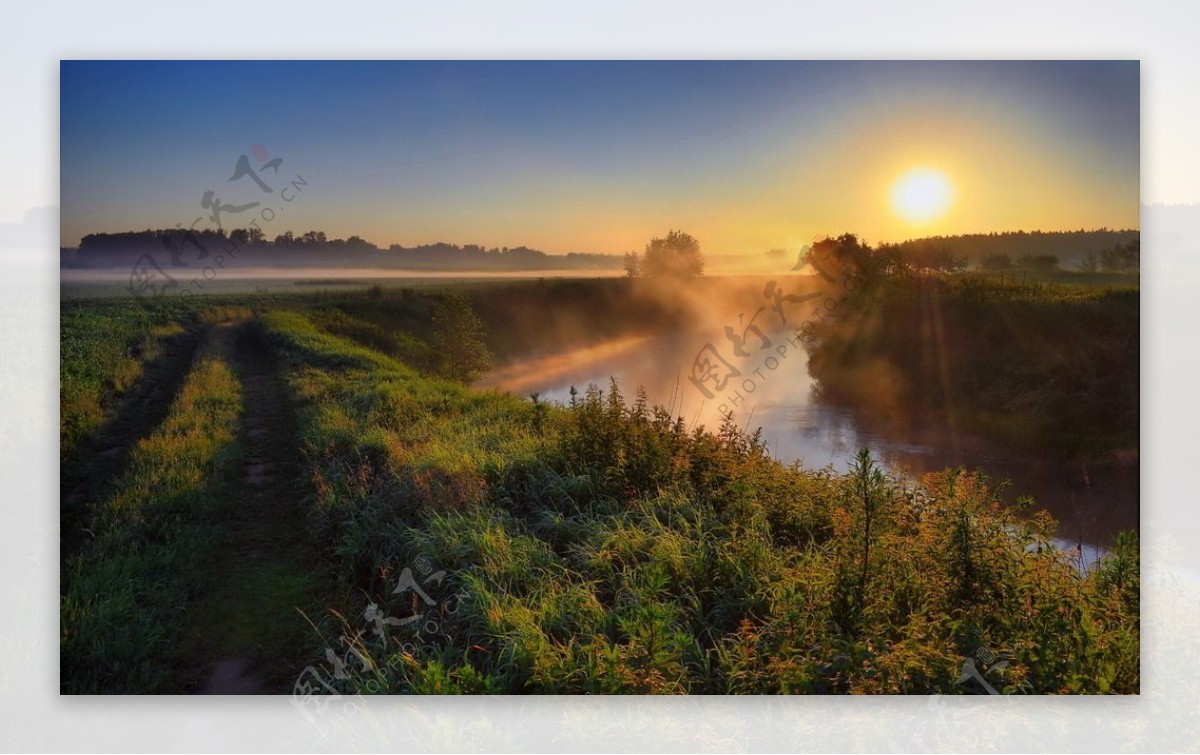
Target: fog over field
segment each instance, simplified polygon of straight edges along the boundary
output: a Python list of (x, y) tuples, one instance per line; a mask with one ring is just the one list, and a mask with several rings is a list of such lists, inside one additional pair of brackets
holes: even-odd
[[(363, 694), (1136, 694), (1141, 690), (1139, 69), (1136, 61), (63, 61), (60, 68), (60, 692), (67, 694), (283, 693), (314, 722), (329, 700)], [(212, 120), (212, 102), (246, 118)]]

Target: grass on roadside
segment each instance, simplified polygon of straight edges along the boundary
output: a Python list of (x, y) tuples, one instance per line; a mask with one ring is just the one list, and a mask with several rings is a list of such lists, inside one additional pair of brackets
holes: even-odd
[[(616, 386), (586, 391), (571, 408), (550, 407), (495, 393), (470, 392), (323, 330), (301, 312), (269, 313), (262, 321), (275, 347), (288, 357), (307, 473), (315, 491), (309, 521), (345, 588), (362, 604), (321, 624), (326, 639), (341, 634), (340, 650), (358, 658), (339, 671), (344, 689), (367, 692), (483, 692), (902, 693), (959, 692), (962, 662), (986, 648), (999, 662), (990, 668), (992, 683), (1011, 692), (1134, 692), (1138, 689), (1137, 548), (1127, 540), (1099, 568), (1084, 575), (1052, 543), (1053, 523), (1045, 515), (1022, 520), (981, 477), (951, 471), (914, 482), (890, 478), (863, 456), (853, 474), (837, 475), (784, 466), (767, 457), (761, 441), (729, 423), (714, 433), (688, 428), (639, 396), (628, 402)], [(424, 563), (446, 573), (429, 588), (454, 601), (429, 610), (420, 631), (373, 626), (362, 609), (400, 620), (424, 610), (412, 591), (395, 589), (406, 567)]]
[(113, 493), (93, 514), (89, 529), (91, 540), (66, 564), (62, 579), (61, 630), (62, 688), (68, 693), (179, 691), (175, 651), (190, 600), (206, 583), (206, 555), (218, 536), (221, 514), (236, 499), (234, 473), (239, 466), (241, 450), (236, 436), (241, 408), (241, 387), (227, 359), (229, 329), (218, 325), (197, 359), (163, 425), (134, 448), (128, 467), (116, 482)]

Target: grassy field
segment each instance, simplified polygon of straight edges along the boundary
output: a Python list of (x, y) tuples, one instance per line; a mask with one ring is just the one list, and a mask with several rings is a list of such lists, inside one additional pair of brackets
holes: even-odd
[[(617, 384), (582, 391), (567, 408), (467, 387), (442, 375), (432, 321), (445, 296), (430, 290), (199, 299), (148, 313), (126, 299), (63, 304), (63, 458), (93, 447), (126, 396), (148, 395), (141, 384), (157, 373), (184, 372), (162, 423), (113, 437), (128, 447), (111, 465), (81, 466), (77, 475), (105, 494), (85, 502), (79, 543), (65, 560), (62, 588), (62, 688), (64, 692), (210, 691), (221, 670), (242, 662), (239, 683), (250, 690), (287, 692), (305, 672), (336, 691), (427, 693), (960, 693), (977, 692), (1128, 693), (1139, 691), (1139, 569), (1136, 537), (1124, 535), (1099, 567), (1084, 572), (1052, 543), (1053, 521), (1002, 505), (992, 481), (954, 469), (915, 481), (893, 479), (863, 454), (846, 476), (785, 466), (768, 457), (760, 440), (729, 423), (710, 432), (693, 429)], [(501, 352), (529, 311), (513, 301), (590, 309), (622, 305), (618, 280), (538, 295), (536, 283), (481, 288), (470, 293), (493, 348)], [(184, 332), (195, 350), (163, 358), (153, 344)], [(988, 299), (1011, 284), (981, 288)]]
[(1109, 455), (1128, 459), (1138, 457), (1140, 292), (1135, 277), (1103, 274), (1043, 273), (1038, 279), (973, 273), (948, 276), (931, 275), (890, 278), (861, 296), (847, 297), (842, 317), (819, 323), (809, 369), (821, 382), (827, 399), (868, 407), (881, 414), (933, 415), (940, 421), (981, 432), (1021, 448), (1092, 459)]
[(61, 389), (60, 456), (66, 460), (74, 453), (81, 440), (92, 434), (114, 411), (116, 403), (142, 375), (144, 367), (158, 356), (163, 339), (184, 332), (176, 313), (166, 308), (155, 310), (139, 306), (97, 307), (75, 302), (64, 302), (61, 311)]
[(191, 602), (205, 584), (207, 554), (219, 537), (221, 519), (229, 515), (236, 482), (234, 473), (243, 452), (237, 441), (238, 418), (242, 410), (242, 392), (227, 358), (228, 325), (211, 332), (163, 423), (133, 448), (128, 465), (113, 484), (113, 492), (91, 510), (87, 530), (91, 538), (71, 559), (63, 575), (62, 622), (62, 687), (64, 692), (175, 692), (179, 679), (177, 648)]

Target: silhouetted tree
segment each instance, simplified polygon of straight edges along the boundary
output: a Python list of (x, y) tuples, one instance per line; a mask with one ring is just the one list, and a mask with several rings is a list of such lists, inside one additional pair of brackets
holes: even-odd
[(1140, 239), (1133, 239), (1127, 243), (1113, 246), (1106, 249), (1100, 253), (1099, 264), (1102, 269), (1109, 272), (1121, 272), (1136, 271), (1140, 265)]
[(944, 246), (955, 258), (965, 258), (968, 263), (981, 265), (988, 255), (1004, 254), (1015, 260), (1022, 255), (1056, 255), (1063, 259), (1079, 259), (1090, 252), (1100, 253), (1105, 248), (1127, 243), (1139, 236), (1137, 230), (1120, 230), (1098, 229), (1090, 231), (1081, 230), (1057, 232), (1021, 231), (953, 236), (938, 236), (906, 241), (899, 244), (906, 253), (930, 246)]
[(466, 383), (472, 382), (489, 369), (492, 363), (491, 354), (484, 340), (484, 329), (483, 324), (465, 295), (457, 291), (452, 291), (444, 296), (434, 311), (433, 318), (434, 341), (441, 374), (450, 379)]
[(641, 263), (639, 255), (635, 252), (629, 252), (624, 255), (624, 267), (627, 277), (634, 278), (641, 275)]
[(699, 242), (691, 235), (681, 231), (672, 230), (663, 238), (654, 238), (647, 246), (640, 265), (640, 272), (649, 277), (673, 277), (680, 278), (700, 276), (703, 272), (705, 261), (700, 251)]
[(1046, 254), (1035, 255), (1027, 254), (1021, 257), (1019, 261), (1019, 266), (1023, 268), (1046, 271), (1053, 270), (1058, 267), (1060, 260), (1056, 255)]
[(939, 239), (908, 241), (903, 244), (880, 244), (879, 251), (902, 261), (905, 268), (916, 270), (932, 270), (948, 272), (955, 272), (966, 267), (968, 259), (953, 253), (949, 244)]
[[(827, 237), (814, 242), (803, 255), (796, 269), (811, 271), (818, 286), (827, 291), (832, 298), (841, 298), (851, 290), (859, 292), (864, 288), (890, 277), (906, 275), (909, 271), (906, 260), (895, 245), (882, 245), (878, 248), (873, 248), (853, 234), (847, 233), (837, 237)], [(852, 283), (852, 288), (847, 288), (847, 282)]]
[(1013, 263), (1011, 258), (1008, 254), (1000, 253), (990, 254), (983, 257), (981, 261), (981, 267), (986, 270), (1006, 270), (1013, 267)]

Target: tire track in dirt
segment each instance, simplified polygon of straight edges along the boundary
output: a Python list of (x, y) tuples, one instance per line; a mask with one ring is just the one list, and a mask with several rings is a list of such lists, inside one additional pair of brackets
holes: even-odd
[(88, 526), (93, 506), (103, 499), (114, 481), (127, 464), (132, 450), (139, 440), (150, 436), (166, 418), (192, 368), (200, 344), (205, 340), (209, 328), (195, 327), (162, 340), (160, 354), (144, 366), (142, 376), (118, 403), (114, 415), (103, 425), (68, 459), (63, 460), (60, 477), (60, 557), (63, 563), (90, 538)]
[(310, 613), (322, 610), (320, 561), (306, 534), (295, 416), (287, 398), (282, 368), (253, 321), (231, 324), (224, 340), (232, 346), (229, 356), (242, 381), (243, 403), (240, 438), (244, 452), (237, 492), (223, 527), (226, 535), (213, 552), (212, 590), (197, 600), (181, 647), (194, 672), (190, 688), (203, 694), (259, 694), (287, 692), (306, 664), (303, 660), (312, 644), (311, 629), (297, 609)]

